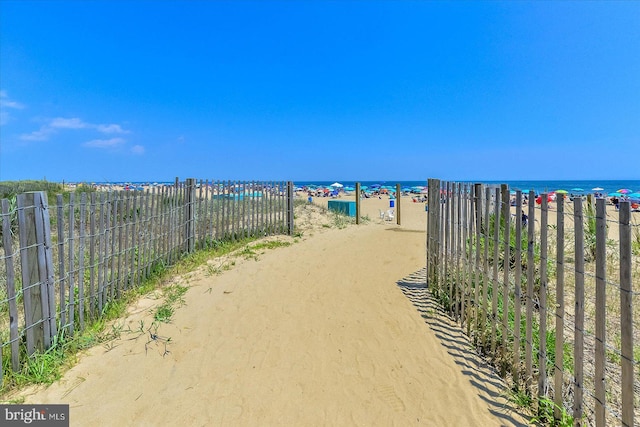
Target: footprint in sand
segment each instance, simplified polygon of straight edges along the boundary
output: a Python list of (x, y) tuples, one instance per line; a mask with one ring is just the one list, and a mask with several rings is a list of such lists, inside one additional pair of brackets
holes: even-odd
[(405, 405), (403, 401), (397, 394), (393, 386), (378, 385), (374, 389), (377, 395), (384, 401), (390, 405), (393, 410), (397, 412), (401, 412), (405, 411)]
[(227, 407), (224, 412), (224, 419), (226, 422), (231, 421), (239, 420), (243, 413), (244, 401), (240, 398), (234, 398)]
[(206, 407), (207, 415), (212, 425), (232, 425), (232, 423), (239, 420), (242, 416), (244, 412), (244, 401), (242, 398), (233, 396), (226, 396), (216, 399), (214, 406), (213, 404)]
[(371, 378), (375, 376), (376, 371), (375, 364), (371, 360), (363, 356), (357, 352), (356, 357), (356, 364), (358, 371), (359, 375), (363, 378)]

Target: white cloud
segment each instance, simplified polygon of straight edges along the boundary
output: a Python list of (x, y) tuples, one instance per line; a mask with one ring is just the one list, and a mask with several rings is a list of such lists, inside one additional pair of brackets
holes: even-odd
[(110, 139), (95, 139), (84, 143), (83, 145), (87, 147), (98, 148), (114, 148), (119, 146), (123, 144), (125, 140), (121, 138), (112, 138)]
[(103, 124), (100, 124), (96, 126), (97, 130), (102, 133), (117, 133), (121, 134), (128, 133), (130, 132), (123, 129), (122, 129), (120, 125), (116, 124), (111, 124), (107, 125)]
[(145, 150), (144, 146), (138, 145), (136, 145), (131, 148), (131, 152), (135, 154), (140, 154), (138, 155), (144, 154)]
[(68, 119), (64, 118), (53, 118), (50, 123), (49, 126), (53, 128), (74, 129), (81, 129), (90, 127), (94, 127), (89, 124), (84, 122), (78, 118), (72, 118)]
[[(20, 139), (30, 141), (43, 141), (49, 139), (50, 136), (60, 130), (94, 129), (101, 133), (108, 134), (126, 134), (131, 133), (117, 124), (94, 124), (88, 123), (77, 117), (69, 118), (58, 117), (49, 120), (48, 124), (42, 126), (39, 131), (35, 131), (29, 134), (22, 134)], [(3, 112), (0, 117), (0, 121), (3, 125), (10, 119), (8, 115)], [(97, 139), (89, 142), (100, 141), (119, 141), (118, 137), (108, 140)], [(100, 146), (98, 142), (97, 145), (89, 145), (92, 146)]]
[(47, 140), (52, 133), (54, 133), (54, 129), (47, 127), (42, 127), (40, 130), (32, 132), (28, 134), (24, 134), (20, 135), (20, 140), (31, 141), (43, 141)]
[(0, 126), (4, 126), (11, 121), (11, 115), (5, 109), (21, 109), (25, 108), (23, 104), (9, 99), (7, 92), (4, 90), (0, 90)]
[(0, 107), (4, 108), (23, 109), (24, 105), (17, 102), (9, 99), (7, 92), (4, 90), (0, 90)]

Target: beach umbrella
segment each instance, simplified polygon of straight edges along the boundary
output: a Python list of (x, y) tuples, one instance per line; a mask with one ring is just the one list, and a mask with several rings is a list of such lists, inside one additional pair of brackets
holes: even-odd
[(343, 186), (343, 185), (337, 182), (334, 183), (329, 186), (331, 187), (342, 188)]
[(591, 189), (593, 190), (591, 191), (602, 191), (605, 189), (600, 187), (596, 187)]
[(568, 191), (561, 189), (557, 190), (556, 189), (555, 193), (563, 194), (567, 194), (568, 192)]
[(624, 189), (619, 189), (615, 192), (617, 193), (624, 194), (632, 193), (632, 190), (623, 188)]
[[(547, 200), (548, 202), (552, 202), (556, 200), (556, 194), (553, 192), (547, 194)], [(543, 204), (542, 203), (542, 195), (539, 195), (535, 200), (535, 202), (539, 205)]]
[(574, 192), (582, 192), (585, 190), (581, 188), (572, 188), (571, 191)]

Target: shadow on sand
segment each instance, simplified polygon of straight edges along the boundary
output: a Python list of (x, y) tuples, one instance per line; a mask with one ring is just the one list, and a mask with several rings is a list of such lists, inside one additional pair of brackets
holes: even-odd
[[(507, 401), (504, 395), (499, 394), (495, 390), (507, 390), (507, 386), (490, 365), (475, 352), (472, 343), (461, 328), (445, 312), (428, 290), (426, 283), (426, 267), (399, 280), (396, 284), (416, 308), (422, 317), (460, 368), (463, 374), (468, 377), (471, 385), (478, 389), (478, 396), (487, 403), (490, 412), (503, 421), (504, 425), (523, 426), (528, 425), (510, 415), (514, 413), (521, 413)], [(487, 384), (494, 387), (488, 389)]]

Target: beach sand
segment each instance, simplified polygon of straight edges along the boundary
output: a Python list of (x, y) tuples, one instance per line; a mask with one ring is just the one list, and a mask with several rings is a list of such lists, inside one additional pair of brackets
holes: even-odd
[[(173, 278), (171, 282), (189, 286), (183, 306), (177, 309), (170, 324), (160, 324), (152, 340), (147, 329), (153, 320), (153, 308), (162, 302), (152, 295), (141, 299), (115, 327), (121, 329), (120, 337), (87, 351), (60, 381), (45, 389), (35, 387), (21, 392), (27, 403), (69, 403), (71, 426), (160, 426), (284, 426), (347, 425), (370, 426), (482, 426), (525, 425), (527, 420), (510, 409), (502, 396), (504, 385), (472, 352), (466, 337), (439, 312), (427, 297), (421, 272), (425, 265), (426, 216), (424, 205), (403, 197), (401, 226), (378, 219), (378, 211), (389, 209), (389, 199), (364, 199), (361, 213), (371, 219), (365, 224), (341, 229), (322, 227), (314, 213), (297, 217), (298, 236), (292, 245), (259, 252), (257, 258), (235, 257), (230, 269), (214, 275), (208, 267)], [(224, 261), (211, 259), (210, 266), (219, 267)], [(278, 240), (293, 242), (294, 238), (278, 236)], [(326, 198), (313, 201), (326, 206)]]

